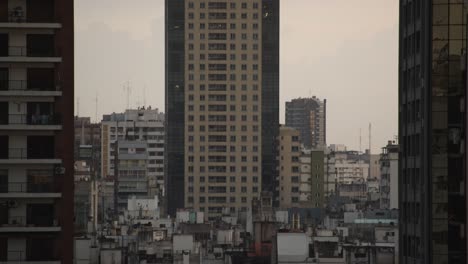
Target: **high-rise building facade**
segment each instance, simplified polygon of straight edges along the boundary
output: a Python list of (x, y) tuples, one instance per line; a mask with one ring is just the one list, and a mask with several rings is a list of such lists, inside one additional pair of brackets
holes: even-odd
[(467, 242), (466, 157), (466, 86), (467, 11), (468, 5), (466, 1), (432, 0), (400, 0), (399, 65), (399, 141), (401, 149), (399, 161), (400, 263), (466, 263)]
[(166, 144), (167, 156), (166, 161), (168, 205), (169, 213), (174, 214), (178, 208), (195, 208), (206, 212), (209, 217), (219, 216), (223, 207), (230, 207), (231, 211), (246, 210), (253, 197), (257, 197), (261, 190), (276, 192), (276, 141), (279, 131), (279, 0), (251, 0), (247, 1), (227, 0), (166, 0), (166, 102), (167, 124)]
[(3, 0), (0, 4), (0, 263), (72, 263), (73, 253), (73, 218), (74, 154), (73, 150), (74, 134), (74, 13), (72, 0), (19, 1)]
[(314, 96), (310, 98), (299, 98), (286, 102), (286, 107), (285, 116), (286, 126), (298, 129), (301, 133), (301, 138), (302, 142), (306, 148), (315, 148), (324, 149), (326, 146), (326, 100), (321, 100)]

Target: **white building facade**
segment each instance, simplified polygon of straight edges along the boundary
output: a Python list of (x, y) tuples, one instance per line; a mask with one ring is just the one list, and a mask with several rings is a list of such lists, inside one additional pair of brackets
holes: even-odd
[(102, 125), (102, 138), (101, 149), (102, 153), (101, 162), (102, 177), (105, 179), (114, 177), (114, 171), (115, 145), (117, 140), (133, 141), (146, 143), (146, 173), (148, 180), (149, 195), (152, 197), (155, 195), (164, 195), (164, 114), (159, 112), (158, 109), (144, 108), (139, 109), (126, 110), (125, 113), (115, 113), (103, 116)]
[(398, 145), (391, 141), (389, 141), (387, 146), (383, 148), (380, 160), (380, 169), (381, 173), (380, 186), (380, 207), (383, 209), (399, 209), (398, 202), (398, 167), (399, 145)]

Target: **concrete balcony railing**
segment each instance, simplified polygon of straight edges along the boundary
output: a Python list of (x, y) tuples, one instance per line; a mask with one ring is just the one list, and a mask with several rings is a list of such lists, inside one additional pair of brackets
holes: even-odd
[(45, 48), (34, 46), (9, 46), (8, 48), (0, 51), (0, 62), (57, 62), (61, 62), (61, 57), (57, 51), (53, 47), (49, 47)]
[(25, 182), (11, 182), (4, 184), (0, 184), (0, 198), (61, 198), (61, 193), (58, 187), (58, 183), (52, 182), (37, 183)]
[(4, 256), (0, 257), (0, 264), (58, 264), (62, 262), (53, 257), (47, 258), (47, 260), (43, 260), (43, 258), (40, 260), (31, 256), (28, 256), (26, 252), (24, 251), (7, 251), (7, 252), (6, 256)]
[(57, 219), (48, 219), (44, 223), (44, 219), (40, 219), (37, 217), (33, 217), (29, 218), (26, 216), (8, 216), (8, 223), (0, 223), (0, 233), (5, 232), (27, 232), (25, 233), (32, 232), (58, 232), (62, 230)]
[(38, 152), (36, 147), (32, 146), (31, 149), (25, 148), (18, 148), (0, 149), (0, 164), (59, 164), (63, 161), (61, 159), (55, 158), (55, 154), (53, 152), (47, 151)]
[[(50, 114), (34, 115), (20, 114), (10, 114), (8, 124), (13, 125), (33, 125), (37, 126), (44, 125), (60, 125), (61, 123), (60, 115)], [(1, 120), (0, 123), (1, 125)]]
[(49, 91), (60, 91), (60, 85), (56, 85), (53, 81), (35, 81), (29, 80), (31, 81), (21, 80), (0, 80), (0, 92), (5, 91), (44, 91), (42, 92)]

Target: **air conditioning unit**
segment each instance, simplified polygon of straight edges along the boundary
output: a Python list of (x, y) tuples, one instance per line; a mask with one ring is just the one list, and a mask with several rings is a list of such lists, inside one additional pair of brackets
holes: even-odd
[(6, 203), (7, 207), (12, 208), (17, 208), (18, 206), (18, 202), (15, 200), (8, 200)]
[(61, 167), (56, 167), (55, 170), (55, 174), (57, 175), (61, 175), (65, 174), (65, 168), (60, 166)]

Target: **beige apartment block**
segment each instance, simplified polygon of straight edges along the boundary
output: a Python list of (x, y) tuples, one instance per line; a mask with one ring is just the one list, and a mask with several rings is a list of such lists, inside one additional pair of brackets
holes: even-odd
[(300, 197), (301, 173), (301, 152), (300, 131), (296, 129), (282, 126), (280, 128), (280, 133), (278, 141), (279, 153), (279, 207), (285, 209), (295, 207), (299, 207), (301, 201)]
[(253, 197), (258, 197), (261, 191), (262, 159), (261, 139), (262, 67), (262, 25), (261, 0), (239, 1), (226, 0), (208, 1), (186, 1), (185, 3), (185, 81), (187, 89), (185, 95), (185, 137), (184, 141), (185, 151), (185, 207), (203, 211), (209, 217), (219, 216), (223, 213), (233, 213), (247, 210)]

